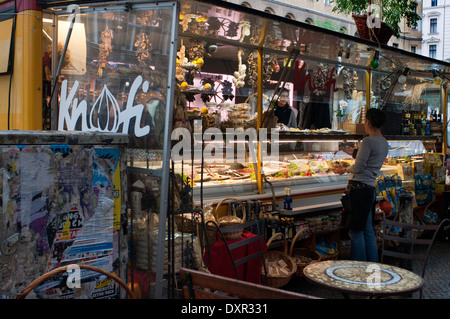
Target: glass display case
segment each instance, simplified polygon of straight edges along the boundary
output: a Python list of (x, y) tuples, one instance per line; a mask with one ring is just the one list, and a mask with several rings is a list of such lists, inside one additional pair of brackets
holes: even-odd
[[(432, 70), (441, 68), (435, 62), (397, 50), (380, 50), (370, 44), (353, 42), (350, 38), (310, 28), (303, 25), (294, 26), (283, 19), (273, 20), (241, 10), (210, 5), (206, 3), (186, 1), (181, 5), (176, 78), (186, 99), (187, 110), (193, 130), (192, 158), (186, 156), (182, 162), (175, 160), (176, 169), (192, 174), (194, 198), (198, 206), (218, 202), (225, 197), (234, 197), (244, 200), (257, 199), (268, 201), (281, 200), (287, 187), (297, 200), (296, 206), (322, 208), (340, 206), (339, 198), (347, 183), (347, 175), (340, 176), (331, 172), (330, 167), (334, 161), (352, 162), (352, 158), (341, 150), (348, 144), (357, 145), (365, 135), (364, 124), (365, 109), (378, 106), (388, 113), (389, 120), (384, 133), (390, 141), (391, 150), (386, 164), (397, 158), (422, 154), (428, 151), (441, 151), (438, 122), (431, 119), (434, 113), (442, 113), (439, 102), (439, 86), (427, 77)], [(288, 106), (295, 115), (295, 121), (270, 123), (268, 110), (274, 108), (276, 115), (282, 107), (278, 105), (280, 87), (288, 89)], [(380, 174), (396, 174), (397, 167), (386, 165)], [(378, 67), (370, 65), (376, 55)], [(412, 134), (406, 134), (406, 125)]]
[[(221, 1), (199, 1), (181, 0), (176, 2), (162, 1), (93, 2), (71, 11), (65, 2), (47, 0), (42, 29), (55, 40), (47, 55), (54, 77), (58, 77), (55, 99), (50, 90), (45, 97), (53, 103), (47, 118), (56, 129), (128, 133), (131, 141), (127, 150), (128, 199), (131, 228), (130, 247), (134, 247), (131, 268), (147, 297), (161, 297), (163, 277), (180, 268), (168, 257), (170, 241), (186, 243), (185, 237), (172, 234), (167, 217), (180, 207), (183, 195), (176, 186), (182, 184), (192, 191), (194, 203), (189, 209), (202, 208), (230, 197), (248, 201), (258, 200), (272, 205), (272, 210), (283, 210), (281, 203), (287, 187), (292, 195), (294, 208), (290, 215), (309, 213), (341, 207), (339, 199), (349, 176), (332, 174), (330, 167), (337, 161), (349, 164), (354, 160), (342, 150), (358, 144), (364, 136), (365, 111), (370, 107), (379, 107), (391, 113), (385, 134), (390, 144), (390, 152), (382, 171), (384, 175), (394, 174), (407, 157), (421, 156), (427, 152), (442, 152), (439, 119), (448, 119), (443, 104), (443, 86), (434, 82), (433, 73), (446, 74), (450, 64), (332, 31)], [(177, 254), (185, 251), (183, 246), (177, 245)]]

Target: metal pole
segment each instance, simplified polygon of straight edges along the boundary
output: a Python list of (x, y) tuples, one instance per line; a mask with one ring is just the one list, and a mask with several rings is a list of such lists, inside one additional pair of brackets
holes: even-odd
[(176, 55), (177, 49), (179, 8), (176, 2), (165, 4), (162, 3), (158, 5), (158, 9), (165, 6), (172, 7), (172, 23), (170, 35), (170, 57), (169, 61), (167, 91), (165, 116), (164, 139), (163, 160), (161, 180), (160, 214), (159, 219), (158, 241), (156, 267), (155, 297), (161, 299), (163, 296), (163, 282), (164, 264), (165, 258), (164, 254), (167, 211), (168, 205), (169, 179), (169, 175), (171, 151), (171, 140), (173, 109), (175, 81)]

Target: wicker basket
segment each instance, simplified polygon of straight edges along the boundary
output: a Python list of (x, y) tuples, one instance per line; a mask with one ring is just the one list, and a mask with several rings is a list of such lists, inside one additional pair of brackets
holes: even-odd
[(210, 223), (205, 223), (204, 229), (202, 226), (202, 220), (200, 216), (196, 216), (194, 219), (186, 218), (181, 215), (175, 215), (175, 223), (178, 231), (185, 233), (191, 233), (199, 237), (200, 243), (202, 247), (209, 247), (214, 244), (216, 239), (217, 229), (215, 225)]
[[(220, 228), (224, 228), (240, 224), (246, 221), (246, 214), (245, 205), (240, 201), (236, 199), (232, 198), (225, 198), (218, 203), (215, 209), (214, 214), (216, 218), (218, 224)], [(227, 201), (233, 201), (238, 202), (242, 209), (243, 216), (242, 219), (238, 218), (237, 216), (233, 215), (234, 216), (233, 220), (229, 220), (230, 215), (224, 217), (218, 218), (218, 211), (221, 205)], [(243, 228), (235, 231), (224, 233), (225, 240), (236, 240), (240, 238), (243, 232)]]
[(369, 28), (367, 24), (367, 14), (356, 15), (358, 14), (353, 14), (352, 16), (355, 22), (356, 27), (359, 38), (363, 39), (368, 40), (382, 44), (387, 44), (390, 38), (392, 37), (393, 33), (392, 29), (385, 23), (381, 21), (381, 28)]
[(268, 250), (265, 256), (265, 261), (271, 261), (281, 259), (287, 264), (289, 269), (290, 269), (289, 274), (282, 276), (270, 276), (264, 272), (264, 268), (262, 271), (262, 279), (263, 277), (262, 283), (268, 286), (275, 288), (279, 288), (285, 286), (290, 280), (297, 270), (297, 266), (295, 262), (287, 253), (287, 246), (288, 246), (286, 238), (282, 233), (276, 233), (269, 239), (267, 243), (268, 248), (273, 240), (273, 239), (281, 235), (283, 238), (284, 244), (283, 251), (273, 250)]
[[(308, 228), (304, 228), (295, 235), (292, 241), (289, 251), (289, 255), (295, 261), (297, 266), (296, 275), (302, 278), (303, 274), (303, 269), (310, 264), (319, 261), (321, 256), (315, 250), (312, 243), (313, 235), (312, 231)], [(307, 233), (308, 232), (310, 233), (308, 247), (294, 247), (296, 242), (298, 238), (301, 234)], [(299, 258), (304, 257), (310, 259), (310, 261), (298, 262), (295, 257)]]

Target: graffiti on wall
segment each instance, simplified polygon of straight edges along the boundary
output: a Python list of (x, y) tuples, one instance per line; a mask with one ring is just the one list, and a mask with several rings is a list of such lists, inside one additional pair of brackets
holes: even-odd
[[(86, 147), (63, 145), (47, 145), (45, 146), (9, 146), (0, 148), (0, 254), (0, 297), (9, 298), (22, 291), (30, 282), (51, 269), (73, 263), (95, 266), (112, 272), (116, 271), (118, 255), (117, 240), (117, 231), (120, 226), (120, 156), (118, 148)], [(81, 275), (82, 288), (79, 293), (90, 298), (101, 298), (115, 296), (119, 291), (115, 284), (93, 272), (83, 271)], [(52, 278), (32, 291), (27, 298), (73, 298), (76, 291), (66, 286), (62, 274)]]

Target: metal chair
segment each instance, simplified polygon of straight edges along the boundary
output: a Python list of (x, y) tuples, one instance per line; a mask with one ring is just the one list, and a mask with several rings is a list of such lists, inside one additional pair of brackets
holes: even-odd
[(44, 274), (33, 281), (24, 289), (22, 293), (17, 294), (16, 299), (25, 299), (32, 290), (40, 285), (48, 279), (55, 275), (55, 274), (67, 272), (69, 266), (77, 266), (82, 269), (93, 271), (104, 275), (118, 283), (126, 292), (130, 299), (135, 299), (133, 291), (128, 287), (126, 283), (121, 280), (118, 276), (103, 269), (97, 267), (85, 265), (71, 264), (73, 265), (66, 265), (52, 270)]
[[(427, 225), (409, 224), (385, 218), (383, 213), (383, 237), (381, 249), (381, 263), (385, 262), (385, 257), (389, 256), (397, 259), (411, 263), (414, 260), (423, 262), (422, 263), (421, 277), (424, 278), (426, 267), (428, 261), (429, 253), (438, 233), (446, 224), (450, 224), (450, 219), (444, 219), (439, 224)], [(406, 264), (403, 268), (410, 268), (410, 265)], [(422, 298), (422, 288), (420, 291), (420, 298)], [(399, 234), (394, 234), (395, 230)], [(421, 235), (427, 235), (426, 237)]]

